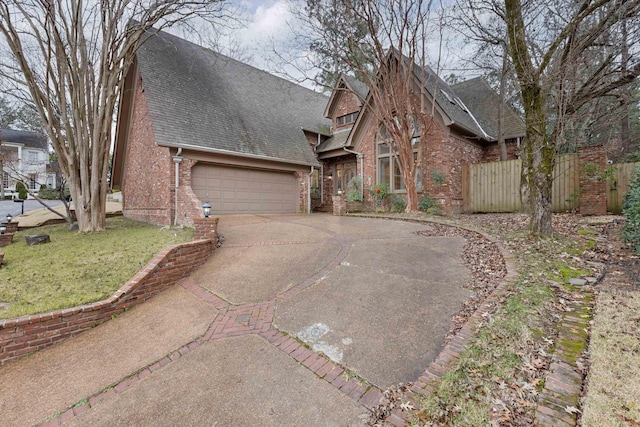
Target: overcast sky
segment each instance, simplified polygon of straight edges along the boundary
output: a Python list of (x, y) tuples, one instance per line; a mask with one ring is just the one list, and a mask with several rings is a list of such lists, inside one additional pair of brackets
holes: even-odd
[[(281, 50), (283, 45), (292, 39), (292, 26), (296, 27), (295, 18), (290, 11), (289, 0), (231, 0), (231, 4), (236, 4), (243, 19), (242, 27), (229, 31), (229, 35), (225, 40), (221, 40), (221, 45), (229, 44), (232, 40), (244, 49), (245, 57), (238, 58), (257, 67), (283, 76), (287, 75), (294, 77), (299, 80), (303, 78), (302, 74), (292, 67), (288, 67), (279, 60), (273, 50)], [(453, 72), (466, 78), (475, 77), (477, 73), (459, 71), (464, 66), (462, 59), (464, 47), (460, 46), (456, 47), (454, 42), (444, 40), (440, 65), (440, 73), (443, 77)], [(428, 44), (428, 64), (435, 70), (437, 65), (439, 39), (435, 37), (433, 42)], [(312, 83), (308, 82), (304, 86), (312, 87)], [(299, 55), (304, 58), (305, 53)]]

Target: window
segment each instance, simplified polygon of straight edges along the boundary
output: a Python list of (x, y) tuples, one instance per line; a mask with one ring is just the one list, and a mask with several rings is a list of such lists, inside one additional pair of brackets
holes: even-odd
[(354, 123), (358, 116), (358, 112), (354, 112), (352, 113), (340, 116), (336, 118), (336, 126), (342, 126)]
[[(389, 188), (391, 192), (404, 192), (406, 189), (402, 176), (400, 165), (396, 157), (391, 151), (389, 146), (390, 142), (390, 137), (384, 126), (381, 126), (378, 137), (377, 152), (377, 172), (378, 170), (377, 180), (378, 184), (386, 184)], [(416, 173), (416, 187), (417, 191), (422, 191), (422, 169), (419, 164), (419, 156), (417, 144), (420, 140), (420, 125), (414, 118), (412, 121), (412, 132), (414, 135), (411, 142), (414, 147), (414, 161), (417, 166)]]
[(310, 179), (311, 193), (311, 197), (320, 197), (321, 193), (319, 185), (319, 171), (315, 168), (312, 173)]
[(11, 188), (9, 187), (13, 185), (13, 180), (12, 180), (7, 172), (3, 172), (3, 180), (2, 184), (5, 189)]
[(35, 174), (29, 174), (28, 187), (29, 190), (37, 190), (37, 183), (36, 178), (37, 180), (37, 175)]
[(356, 175), (356, 163), (342, 163), (335, 166), (334, 181), (334, 190), (336, 195), (339, 190), (345, 193), (349, 191), (349, 186), (350, 182)]
[(28, 156), (27, 158), (29, 163), (33, 164), (38, 162), (38, 152), (32, 151), (28, 151)]

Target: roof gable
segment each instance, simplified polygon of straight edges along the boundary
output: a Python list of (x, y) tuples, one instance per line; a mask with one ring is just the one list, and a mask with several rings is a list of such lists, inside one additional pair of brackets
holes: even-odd
[[(418, 85), (422, 84), (429, 98), (434, 101), (440, 113), (448, 119), (446, 125), (460, 129), (486, 141), (495, 141), (498, 137), (498, 115), (499, 97), (487, 83), (481, 78), (472, 79), (465, 82), (450, 86), (443, 80), (428, 66), (421, 67), (413, 63), (413, 75)], [(525, 132), (524, 122), (509, 106), (505, 106), (505, 138), (524, 136)], [(388, 60), (399, 55), (398, 51), (390, 48)], [(408, 58), (402, 54), (402, 60), (408, 65)], [(354, 129), (358, 128), (360, 120), (360, 116), (354, 125)]]
[(335, 85), (324, 111), (324, 117), (331, 118), (333, 109), (338, 105), (342, 97), (346, 94), (352, 94), (356, 99), (359, 106), (362, 106), (369, 91), (367, 85), (354, 78), (349, 76), (341, 75)]
[(470, 132), (481, 139), (490, 140), (494, 140), (496, 136), (490, 134), (487, 130), (483, 128), (476, 116), (476, 112), (470, 107), (465, 104), (457, 93), (428, 66), (423, 69), (415, 64), (414, 69), (414, 74), (418, 81), (422, 81), (425, 89), (441, 110), (449, 119), (451, 122), (448, 126), (456, 126)]
[(296, 164), (317, 165), (314, 154), (305, 137), (303, 129), (320, 131), (331, 124), (322, 118), (322, 112), (328, 97), (164, 32), (155, 32), (138, 50), (137, 59), (157, 144), (165, 146), (183, 146), (198, 147), (204, 150), (217, 150), (244, 155), (258, 156)]

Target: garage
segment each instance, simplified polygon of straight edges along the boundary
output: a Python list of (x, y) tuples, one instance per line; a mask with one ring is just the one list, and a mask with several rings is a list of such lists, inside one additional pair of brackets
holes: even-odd
[(261, 170), (206, 164), (197, 164), (192, 168), (191, 179), (192, 189), (200, 200), (210, 202), (213, 214), (263, 213), (297, 213), (299, 209), (299, 192), (297, 180), (293, 173)]

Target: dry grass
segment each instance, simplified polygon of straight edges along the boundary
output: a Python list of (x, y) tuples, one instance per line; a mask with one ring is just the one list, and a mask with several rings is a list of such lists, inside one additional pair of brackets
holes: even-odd
[(607, 290), (599, 293), (590, 346), (591, 358), (591, 365), (588, 377), (588, 392), (583, 408), (582, 425), (590, 427), (623, 426), (640, 426), (640, 293), (631, 291)]
[[(192, 229), (166, 229), (117, 217), (106, 220), (108, 231), (103, 233), (80, 233), (67, 231), (65, 224), (46, 226), (17, 233), (12, 244), (1, 249), (5, 253), (4, 264), (0, 270), (0, 303), (8, 303), (8, 308), (0, 311), (0, 319), (49, 311), (97, 301), (109, 296), (126, 282), (160, 250), (168, 245), (190, 241), (193, 235)], [(24, 235), (41, 233), (50, 234), (51, 243), (33, 246), (26, 245)]]

